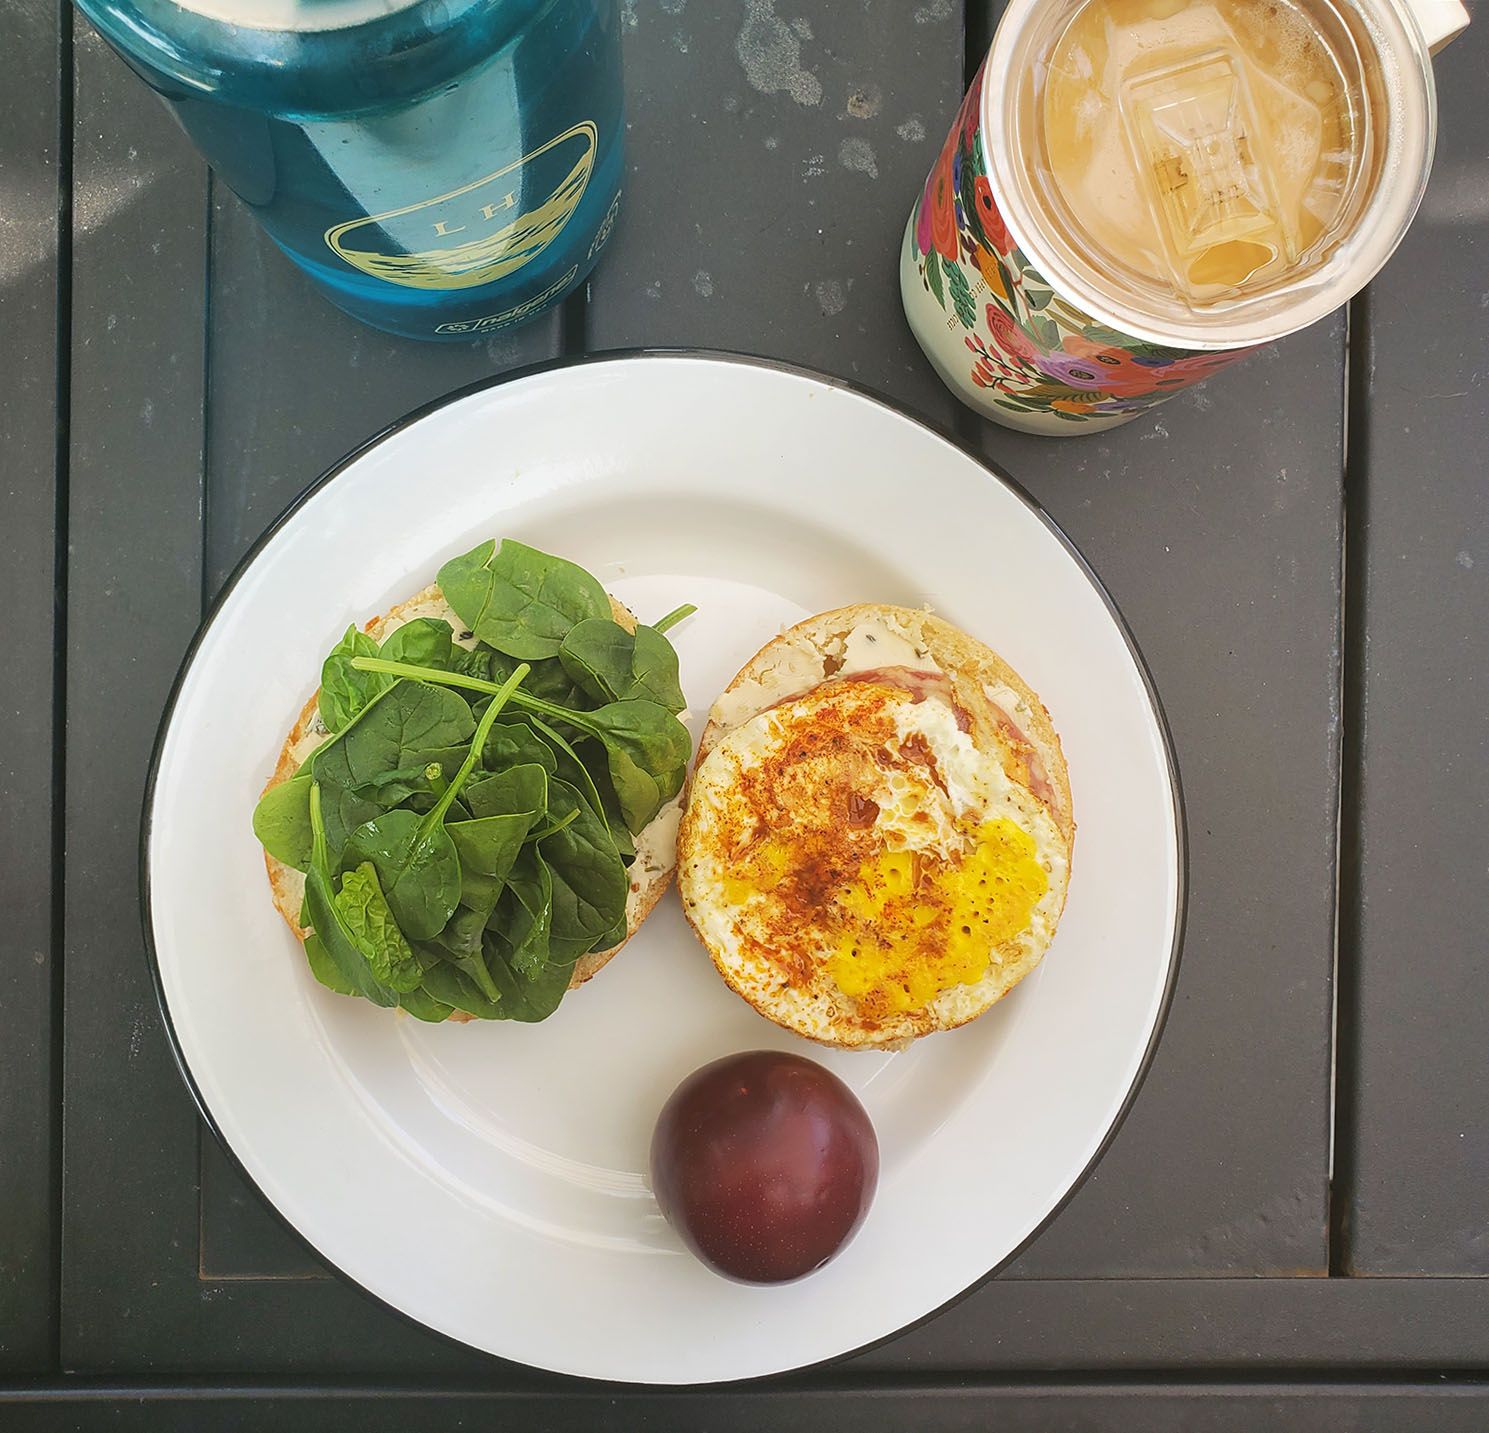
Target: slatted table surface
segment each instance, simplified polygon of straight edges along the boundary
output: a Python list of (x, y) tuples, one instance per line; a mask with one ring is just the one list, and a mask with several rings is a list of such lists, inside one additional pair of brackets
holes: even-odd
[[(548, 321), (468, 347), (429, 348), (362, 329), (323, 303), (202, 165), (157, 103), (65, 5), (0, 0), (8, 78), (0, 98), (0, 609), (6, 614), (0, 724), (0, 1428), (414, 1427), (419, 1426), (1014, 1429), (1477, 1428), (1489, 1426), (1489, 844), (1489, 199), (1489, 16), (1438, 59), (1442, 141), (1421, 218), (1390, 267), (1354, 305), (1120, 430), (1064, 443), (1010, 434), (957, 408), (918, 353), (900, 314), (894, 268), (901, 225), (1001, 7), (957, 0), (626, 0), (622, 10), (629, 111), (626, 213), (588, 290)], [(837, 1367), (743, 1391), (671, 1394), (575, 1384), (462, 1351), (370, 1303), (333, 1276), (265, 1210), (205, 1134), (172, 1063), (142, 951), (136, 836), (146, 763), (166, 691), (206, 604), (261, 529), (328, 464), (397, 416), (459, 385), (565, 352), (693, 345), (784, 358), (851, 379), (942, 425), (1028, 486), (1084, 551), (1123, 609), (1150, 663), (1173, 725), (1188, 807), (1193, 886), (1182, 973), (1166, 1035), (1133, 1113), (1090, 1182), (1014, 1266), (935, 1319)]]

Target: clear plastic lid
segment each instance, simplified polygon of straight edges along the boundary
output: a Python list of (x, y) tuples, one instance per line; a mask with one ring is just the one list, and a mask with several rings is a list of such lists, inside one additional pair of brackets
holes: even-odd
[(1124, 330), (1185, 346), (1217, 347), (1265, 340), (1304, 325), (1349, 297), (1385, 261), (1416, 209), (1430, 160), (1434, 111), (1430, 65), (1419, 35), (1388, 0), (1015, 0), (994, 42), (984, 87), (984, 134), (998, 201), (1029, 260), (1073, 300)]

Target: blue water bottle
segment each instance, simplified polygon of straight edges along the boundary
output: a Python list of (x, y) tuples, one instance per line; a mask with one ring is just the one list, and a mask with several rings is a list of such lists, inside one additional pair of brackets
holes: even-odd
[(107, 40), (164, 100), (216, 172), (252, 210), (279, 247), (347, 313), (389, 332), (422, 339), (465, 340), (535, 318), (584, 281), (615, 224), (621, 191), (623, 118), (617, 0), (80, 0), (79, 6)]

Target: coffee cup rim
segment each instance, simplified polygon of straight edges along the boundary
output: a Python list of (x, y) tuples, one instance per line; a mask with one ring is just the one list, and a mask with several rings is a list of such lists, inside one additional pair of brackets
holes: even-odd
[(983, 62), (979, 122), (994, 200), (1014, 242), (1033, 268), (1063, 296), (1102, 323), (1146, 342), (1199, 350), (1219, 350), (1265, 343), (1306, 327), (1351, 299), (1377, 274), (1398, 247), (1421, 203), (1435, 151), (1437, 115), (1435, 84), (1428, 45), (1410, 10), (1399, 0), (1333, 0), (1358, 14), (1386, 69), (1389, 122), (1381, 178), (1350, 234), (1313, 282), (1223, 307), (1162, 316), (1132, 300), (1047, 225), (1039, 224), (1029, 184), (1014, 152), (1005, 116), (1029, 57), (1021, 51), (1035, 19), (1048, 24), (1050, 0), (1010, 0)]

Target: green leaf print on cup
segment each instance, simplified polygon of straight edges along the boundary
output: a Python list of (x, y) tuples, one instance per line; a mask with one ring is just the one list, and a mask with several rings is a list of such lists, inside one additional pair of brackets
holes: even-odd
[(970, 290), (968, 282), (959, 265), (953, 264), (948, 266), (946, 275), (950, 292), (958, 318), (963, 327), (969, 329), (975, 327), (977, 314), (976, 305)]

